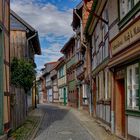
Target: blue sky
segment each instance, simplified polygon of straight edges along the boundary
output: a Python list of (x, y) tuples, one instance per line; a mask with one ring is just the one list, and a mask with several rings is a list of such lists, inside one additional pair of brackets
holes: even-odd
[(18, 14), (39, 32), (41, 48), (42, 50), (42, 55), (40, 56), (35, 56), (35, 60), (37, 65), (37, 69), (41, 69), (46, 62), (54, 61), (59, 60), (57, 59), (63, 55), (60, 52), (60, 50), (67, 41), (73, 34), (72, 27), (71, 29), (72, 15), (72, 9), (82, 0), (11, 0), (11, 9), (15, 11)]

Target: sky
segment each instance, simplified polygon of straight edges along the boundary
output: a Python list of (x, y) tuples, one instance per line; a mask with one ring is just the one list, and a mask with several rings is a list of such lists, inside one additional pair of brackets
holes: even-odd
[(36, 54), (35, 59), (35, 61), (37, 65), (37, 69), (38, 71), (42, 68), (43, 68), (45, 63), (53, 61), (57, 61), (62, 55), (60, 52), (61, 49), (68, 40), (74, 33), (71, 26), (72, 20), (72, 14), (73, 8), (75, 8), (77, 4), (79, 4), (81, 0), (11, 0), (11, 9), (14, 11), (22, 18), (39, 32), (40, 45), (41, 44), (42, 55), (38, 56)]

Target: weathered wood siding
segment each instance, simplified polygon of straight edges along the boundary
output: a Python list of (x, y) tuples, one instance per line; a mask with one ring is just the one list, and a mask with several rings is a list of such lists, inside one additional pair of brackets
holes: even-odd
[[(15, 100), (15, 104), (14, 102), (12, 107), (11, 105), (11, 120), (12, 126), (11, 124), (12, 129), (15, 129), (21, 125), (24, 121), (26, 117), (27, 113), (27, 108), (26, 97), (27, 99), (25, 92), (22, 88), (17, 88), (12, 85), (11, 86), (11, 94)], [(11, 62), (14, 57), (19, 58), (25, 58), (26, 54), (28, 50), (27, 49), (27, 44), (26, 33), (25, 31), (11, 30), (10, 33), (10, 60)]]
[[(9, 78), (9, 34), (10, 36), (9, 31), (9, 2), (10, 4), (9, 0), (0, 0), (0, 134), (1, 134), (5, 131), (7, 131), (10, 127), (10, 101)], [(4, 127), (3, 125), (4, 123)]]
[(11, 60), (12, 62), (12, 58), (15, 57), (20, 58), (24, 58), (27, 52), (27, 49), (26, 44), (27, 46), (26, 37), (26, 32), (24, 31), (20, 31), (14, 30), (16, 31), (10, 31), (10, 46), (11, 44), (10, 50), (10, 54)]
[(26, 106), (26, 101), (25, 103), (26, 99), (26, 95), (23, 89), (21, 88), (15, 88), (14, 85), (11, 89), (11, 95), (13, 98), (11, 106), (11, 126), (13, 130), (20, 126), (24, 121), (26, 117), (27, 113)]
[[(26, 119), (27, 111), (27, 97), (25, 93), (24, 89), (20, 88), (17, 88), (13, 85), (11, 85), (11, 94), (12, 98), (11, 115), (11, 126), (13, 130), (20, 126), (25, 120)], [(27, 42), (26, 31), (22, 30), (11, 30), (10, 33), (10, 62), (12, 62), (12, 59), (15, 57), (20, 59), (21, 58), (25, 58), (25, 55), (26, 57), (29, 50), (27, 48)]]

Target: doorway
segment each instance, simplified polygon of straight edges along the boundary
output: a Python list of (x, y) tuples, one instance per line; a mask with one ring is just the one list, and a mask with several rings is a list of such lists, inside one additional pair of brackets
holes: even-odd
[(66, 101), (66, 88), (62, 89), (64, 90), (64, 104), (66, 107), (67, 102)]
[(116, 86), (115, 93), (116, 91), (115, 96), (116, 94), (115, 103), (115, 117), (116, 115), (115, 120), (116, 130), (115, 128), (116, 132), (116, 134), (121, 137), (125, 137), (125, 82), (124, 78), (122, 79), (117, 79), (116, 82)]

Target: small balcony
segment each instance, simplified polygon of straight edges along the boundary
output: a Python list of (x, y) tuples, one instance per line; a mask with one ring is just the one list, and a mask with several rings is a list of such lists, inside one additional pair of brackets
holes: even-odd
[(76, 63), (76, 59), (75, 54), (67, 63), (67, 69), (68, 69), (73, 65)]
[(84, 74), (85, 70), (84, 64), (80, 65), (79, 67), (77, 67), (76, 72), (76, 76), (79, 80), (80, 79), (84, 78)]
[(85, 59), (80, 52), (78, 54), (77, 52), (76, 59), (76, 67), (80, 67), (79, 66), (84, 64)]

